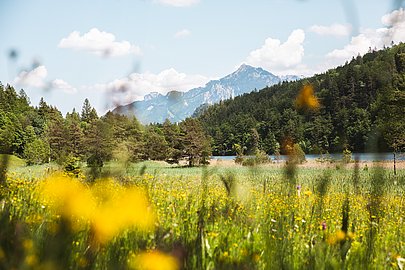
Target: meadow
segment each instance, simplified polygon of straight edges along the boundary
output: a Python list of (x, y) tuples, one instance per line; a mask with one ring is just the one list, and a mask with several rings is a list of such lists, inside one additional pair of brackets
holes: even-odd
[(405, 170), (400, 168), (395, 176), (392, 171), (374, 166), (335, 164), (325, 167), (311, 167), (292, 164), (274, 166), (270, 165), (250, 167), (234, 166), (181, 167), (160, 162), (143, 162), (134, 164), (108, 163), (92, 182), (84, 165), (79, 174), (69, 174), (56, 165), (41, 165), (26, 167), (17, 160), (13, 160), (2, 182), (0, 213), (0, 269), (361, 269), (403, 269), (405, 253)]

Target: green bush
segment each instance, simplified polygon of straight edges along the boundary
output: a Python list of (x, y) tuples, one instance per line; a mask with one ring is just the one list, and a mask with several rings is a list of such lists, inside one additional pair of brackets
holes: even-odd
[[(267, 153), (261, 150), (256, 150), (255, 155), (256, 156), (243, 159), (245, 158), (242, 158), (241, 164), (244, 166), (253, 166), (270, 162), (270, 158), (268, 157)], [(234, 161), (238, 163), (236, 160)]]
[(79, 178), (83, 176), (82, 169), (81, 171), (80, 164), (80, 159), (76, 157), (72, 156), (68, 156), (64, 164), (64, 170), (68, 175)]
[(352, 152), (350, 150), (346, 149), (344, 150), (343, 151), (343, 155), (342, 159), (343, 163), (350, 163), (352, 160)]
[(27, 165), (33, 165), (46, 163), (49, 161), (50, 153), (50, 148), (48, 144), (42, 140), (40, 139), (35, 139), (35, 140), (31, 142), (26, 144), (24, 150), (24, 156), (26, 160)]
[(305, 152), (304, 152), (299, 144), (294, 144), (289, 153), (289, 158), (288, 162), (290, 162), (300, 164), (304, 163), (306, 160), (305, 156)]
[(90, 156), (87, 160), (87, 167), (103, 167), (104, 163), (102, 159), (99, 155), (94, 154)]

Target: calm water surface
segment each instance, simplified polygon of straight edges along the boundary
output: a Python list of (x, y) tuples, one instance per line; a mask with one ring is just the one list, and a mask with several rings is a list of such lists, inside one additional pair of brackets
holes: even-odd
[[(388, 161), (393, 160), (393, 153), (353, 153), (352, 155), (352, 159), (357, 159), (360, 161)], [(314, 160), (318, 158), (330, 158), (336, 160), (341, 160), (343, 155), (339, 153), (339, 154), (318, 155), (314, 154), (308, 154), (305, 156), (307, 160)], [(211, 159), (232, 160), (236, 158), (236, 156), (212, 156)], [(402, 154), (397, 154), (397, 160), (405, 160), (405, 156), (403, 152)], [(288, 156), (284, 155), (280, 155), (278, 160), (286, 160)], [(276, 156), (272, 155), (268, 155), (272, 160), (276, 160)]]

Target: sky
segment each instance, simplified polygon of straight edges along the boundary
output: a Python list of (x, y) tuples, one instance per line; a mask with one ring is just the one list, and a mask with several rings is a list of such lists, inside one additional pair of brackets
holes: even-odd
[(37, 106), (42, 96), (48, 104), (55, 106), (65, 114), (75, 108), (79, 112), (86, 97), (101, 115), (116, 106), (139, 100), (152, 91), (164, 94), (172, 90), (185, 91), (204, 85), (210, 80), (223, 77), (233, 72), (243, 63), (263, 68), (276, 75), (297, 75), (310, 76), (343, 64), (354, 56), (366, 54), (370, 47), (379, 49), (390, 44), (405, 41), (405, 3), (400, 0), (183, 0), (58, 0), (0, 0), (0, 80), (3, 85), (10, 84), (18, 90), (23, 88), (30, 98), (32, 106)]

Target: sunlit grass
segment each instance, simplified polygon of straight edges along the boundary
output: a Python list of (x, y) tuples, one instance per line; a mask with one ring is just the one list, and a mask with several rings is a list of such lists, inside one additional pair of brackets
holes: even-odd
[[(295, 182), (300, 186), (299, 190), (285, 178), (282, 168), (268, 167), (255, 168), (235, 167), (182, 168), (162, 163), (147, 162), (138, 164), (131, 164), (126, 173), (106, 179), (99, 179), (92, 183), (58, 174), (48, 174), (44, 177), (25, 179), (22, 171), (8, 173), (7, 184), (3, 191), (2, 214), (8, 208), (10, 219), (27, 228), (21, 232), (22, 264), (37, 269), (56, 264), (72, 268), (121, 269), (221, 269), (330, 268), (358, 269), (364, 265), (371, 265), (377, 269), (395, 269), (405, 255), (405, 218), (404, 171), (400, 171), (398, 176), (386, 173), (377, 208), (370, 208), (373, 200), (374, 170), (359, 171), (359, 191), (355, 190), (352, 183), (353, 170), (342, 168), (338, 170), (331, 168), (326, 174), (322, 169), (308, 168), (298, 169)], [(342, 231), (343, 207), (347, 197), (348, 231)], [(230, 175), (234, 176), (232, 192), (228, 191), (221, 179), (227, 179)], [(2, 247), (0, 254), (0, 264), (4, 265), (8, 252)], [(66, 255), (64, 264), (52, 252)], [(118, 164), (111, 163), (104, 169), (110, 171)], [(46, 243), (56, 245), (52, 250), (45, 250)]]

